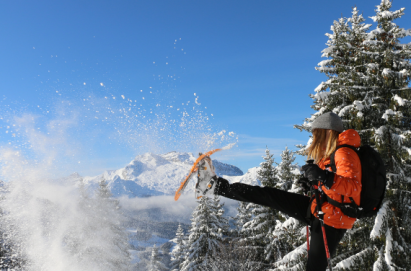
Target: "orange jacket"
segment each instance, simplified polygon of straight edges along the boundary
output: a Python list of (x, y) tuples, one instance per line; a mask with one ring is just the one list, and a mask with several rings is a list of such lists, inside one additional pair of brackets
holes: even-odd
[[(331, 198), (341, 203), (341, 195), (344, 195), (344, 202), (350, 203), (349, 197), (352, 197), (357, 205), (360, 205), (361, 181), (361, 165), (359, 157), (352, 149), (346, 148), (339, 148), (335, 154), (335, 164), (337, 169), (335, 175), (333, 184), (329, 190), (324, 186), (322, 186), (322, 190)], [(327, 202), (326, 202), (321, 205), (324, 215), (324, 224), (337, 228), (344, 229), (351, 229), (356, 220), (355, 218), (351, 218), (343, 214), (340, 208), (334, 206)], [(338, 140), (338, 145), (342, 145), (347, 144), (358, 148), (361, 142), (359, 134), (354, 129), (350, 129), (340, 133)], [(317, 166), (324, 170), (326, 165), (330, 164), (330, 159), (328, 158), (320, 161)], [(311, 212), (316, 216), (316, 201), (314, 198), (311, 208)]]

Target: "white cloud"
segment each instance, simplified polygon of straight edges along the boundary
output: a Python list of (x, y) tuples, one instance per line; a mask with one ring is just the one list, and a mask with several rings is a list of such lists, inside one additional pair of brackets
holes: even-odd
[(225, 152), (221, 152), (217, 155), (222, 159), (226, 159), (238, 157), (260, 157), (263, 155), (266, 148), (270, 149), (271, 153), (275, 155), (279, 155), (285, 148), (287, 145), (290, 149), (294, 149), (294, 146), (298, 144), (304, 144), (305, 142), (296, 139), (290, 138), (278, 138), (258, 137), (242, 134), (240, 134), (238, 140), (238, 147)]
[[(130, 212), (151, 209), (160, 209), (166, 212), (168, 217), (159, 217), (165, 221), (168, 221), (170, 215), (173, 217), (175, 221), (186, 223), (190, 223), (190, 219), (193, 211), (197, 205), (197, 202), (193, 194), (185, 194), (180, 197), (178, 201), (174, 201), (174, 196), (169, 195), (159, 196), (154, 196), (146, 198), (135, 198), (121, 197), (120, 200), (121, 207)], [(221, 197), (221, 202), (224, 203), (224, 209), (226, 210), (225, 217), (233, 216), (237, 213), (236, 209), (238, 206), (238, 202), (227, 198)]]
[[(274, 155), (276, 162), (280, 162), (280, 153), (287, 147), (292, 150), (296, 150), (295, 145), (300, 144), (305, 144), (306, 142), (297, 139), (289, 138), (281, 138), (259, 137), (243, 134), (238, 134), (238, 146), (230, 150), (216, 153), (214, 159), (237, 166), (244, 172), (253, 167), (259, 166), (262, 161), (262, 156), (264, 156), (266, 147), (270, 150), (270, 153)], [(302, 164), (304, 159), (301, 157), (297, 157), (297, 162)]]

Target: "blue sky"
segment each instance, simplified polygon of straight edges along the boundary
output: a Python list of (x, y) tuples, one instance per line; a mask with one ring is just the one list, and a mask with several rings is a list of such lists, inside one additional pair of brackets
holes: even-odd
[[(373, 16), (378, 0), (318, 1), (34, 1), (3, 1), (0, 5), (0, 64), (1, 83), (0, 88), (0, 145), (22, 150), (27, 158), (49, 163), (63, 174), (76, 171), (83, 175), (97, 175), (104, 169), (116, 169), (124, 166), (135, 156), (147, 151), (158, 153), (170, 151), (205, 151), (209, 146), (218, 147), (239, 140), (236, 148), (215, 155), (217, 159), (239, 166), (243, 171), (260, 164), (266, 145), (277, 157), (286, 146), (295, 150), (294, 144), (306, 143), (309, 135), (292, 128), (294, 124), (299, 124), (312, 113), (310, 106), (312, 102), (308, 96), (326, 77), (314, 69), (321, 57), (332, 22), (338, 18), (351, 16), (351, 8), (357, 6), (366, 18)], [(395, 22), (404, 28), (411, 28), (411, 16), (406, 9), (405, 17)], [(408, 0), (398, 0), (393, 3), (394, 9), (409, 6)], [(225, 137), (214, 134), (226, 130)]]

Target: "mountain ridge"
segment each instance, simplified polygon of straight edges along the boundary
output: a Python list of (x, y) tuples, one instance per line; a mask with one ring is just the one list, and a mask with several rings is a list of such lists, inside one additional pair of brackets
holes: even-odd
[[(132, 197), (142, 197), (164, 195), (173, 195), (190, 170), (196, 159), (192, 153), (180, 152), (174, 151), (159, 155), (151, 153), (147, 153), (137, 156), (128, 164), (123, 168), (115, 170), (105, 170), (102, 174), (92, 177), (82, 177), (75, 173), (71, 174), (78, 180), (82, 179), (85, 186), (89, 189), (93, 191), (97, 188), (101, 179), (105, 179), (114, 197), (119, 197), (123, 196)], [(237, 167), (221, 162), (217, 160), (213, 160), (217, 175), (234, 181), (241, 181), (240, 177), (245, 174)], [(196, 181), (196, 175), (185, 189), (185, 193), (193, 193)], [(247, 178), (252, 178), (253, 173), (246, 173)]]

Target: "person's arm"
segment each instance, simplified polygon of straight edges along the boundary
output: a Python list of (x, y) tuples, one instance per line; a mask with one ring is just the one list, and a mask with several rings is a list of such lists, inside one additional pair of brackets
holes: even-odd
[(255, 186), (239, 183), (235, 183), (231, 184), (226, 180), (224, 178), (218, 177), (217, 181), (217, 185), (215, 190), (215, 194), (218, 195), (223, 196), (228, 198), (245, 202), (249, 202), (270, 207), (275, 207), (275, 199), (273, 196), (275, 195), (274, 188)]
[(335, 154), (335, 158), (336, 172), (334, 178), (333, 183), (329, 190), (331, 190), (345, 196), (352, 197), (360, 196), (361, 190), (361, 163), (359, 158), (355, 151), (348, 148), (340, 148)]

